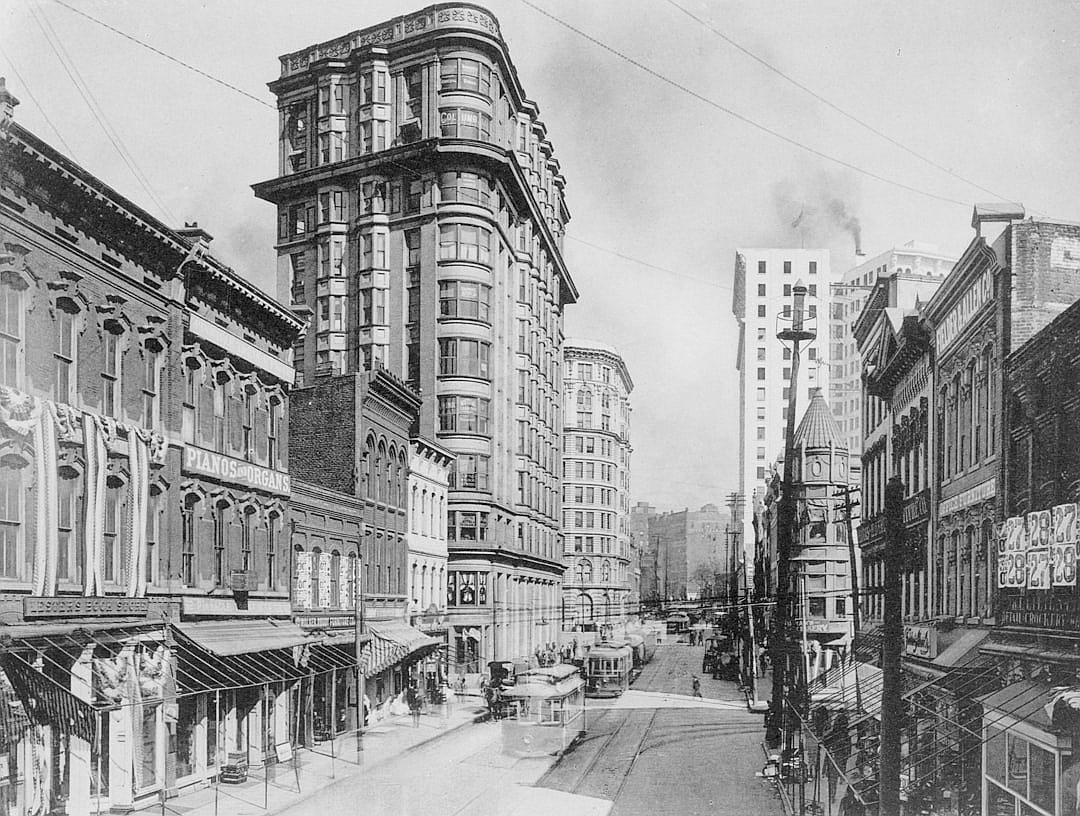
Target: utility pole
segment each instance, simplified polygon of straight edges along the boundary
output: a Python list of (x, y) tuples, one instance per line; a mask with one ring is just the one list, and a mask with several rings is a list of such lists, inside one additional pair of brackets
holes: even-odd
[(787, 683), (791, 610), (790, 564), (795, 528), (796, 507), (793, 492), (795, 452), (794, 448), (795, 418), (800, 360), (800, 343), (812, 340), (817, 333), (804, 327), (803, 308), (807, 288), (800, 279), (793, 287), (793, 304), (790, 326), (778, 332), (778, 339), (792, 344), (792, 353), (785, 440), (783, 482), (778, 512), (776, 601), (770, 645), (773, 678), (771, 702), (766, 724), (766, 741), (771, 748), (779, 745), (784, 723), (784, 706)]
[(354, 562), (354, 582), (355, 586), (354, 611), (354, 630), (357, 665), (357, 746), (358, 757), (363, 748), (362, 738), (365, 715), (365, 687), (366, 683), (364, 668), (362, 661), (362, 651), (364, 636), (364, 597), (362, 559), (359, 553)]
[(851, 655), (855, 654), (856, 643), (860, 627), (860, 612), (859, 581), (856, 556), (856, 548), (852, 525), (852, 509), (860, 504), (852, 501), (851, 496), (860, 490), (858, 486), (846, 485), (833, 495), (842, 498), (848, 545), (851, 582), (850, 586), (851, 592), (853, 620), (853, 626), (851, 642)]
[(882, 697), (880, 743), (879, 816), (900, 816), (900, 739), (903, 716), (901, 664), (903, 641), (902, 614), (903, 550), (903, 536), (902, 513), (905, 487), (899, 476), (893, 476), (886, 485), (884, 501), (885, 531), (885, 583), (882, 662)]

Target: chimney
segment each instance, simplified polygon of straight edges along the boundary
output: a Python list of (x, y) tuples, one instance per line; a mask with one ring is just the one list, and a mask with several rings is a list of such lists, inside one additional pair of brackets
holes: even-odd
[(19, 104), (19, 100), (6, 88), (6, 82), (4, 77), (0, 77), (0, 128), (6, 128), (13, 118), (14, 107)]
[(177, 234), (189, 240), (193, 243), (201, 242), (207, 245), (213, 240), (213, 236), (199, 226), (197, 221), (185, 222), (184, 228), (175, 230)]

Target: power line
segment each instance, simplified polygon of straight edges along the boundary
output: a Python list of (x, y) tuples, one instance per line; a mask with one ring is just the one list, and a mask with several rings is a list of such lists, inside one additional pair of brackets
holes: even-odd
[(519, 0), (525, 5), (597, 46), (676, 89), (760, 131), (811, 154), (886, 184), (926, 197), (947, 203), (968, 207), (970, 203), (929, 192), (879, 174), (805, 144), (774, 129), (760, 123), (704, 95), (673, 79), (565, 21), (528, 0)]
[(52, 0), (59, 5), (105, 28), (122, 37), (212, 81), (249, 98), (276, 111), (276, 106), (238, 87), (216, 77), (116, 28), (93, 16), (60, 0)]
[[(167, 53), (61, 0), (52, 0), (57, 4), (150, 51), (171, 61), (209, 80), (272, 110), (277, 111), (277, 106), (250, 93), (237, 86)], [(730, 292), (732, 287), (700, 278), (657, 265), (639, 258), (585, 240), (567, 233), (567, 238), (600, 251), (642, 266), (707, 285), (712, 285)], [(414, 175), (419, 176), (416, 170), (391, 159), (390, 163), (403, 169)]]
[(28, 0), (27, 5), (44, 38), (102, 130), (113, 145), (122, 160), (151, 199), (170, 220), (176, 220), (162, 200), (158, 198), (148, 180), (138, 166), (134, 158), (126, 148), (121, 138), (108, 121), (107, 116), (78, 70), (43, 11), (39, 13)]
[(739, 43), (674, 0), (664, 0), (669, 4), (700, 24), (734, 48), (836, 112), (859, 125), (875, 135), (944, 173), (1000, 200), (1012, 200), (1007, 196), (997, 193), (959, 174), (910, 147), (839, 106)]
[(0, 54), (8, 63), (13, 73), (21, 84), (22, 88), (38, 109), (44, 120), (49, 126), (55, 134), (58, 140), (72, 158), (78, 161), (72, 148), (67, 143), (60, 131), (52, 121), (44, 107), (38, 100), (32, 91), (29, 84), (21, 74), (17, 68), (12, 58), (0, 48)]

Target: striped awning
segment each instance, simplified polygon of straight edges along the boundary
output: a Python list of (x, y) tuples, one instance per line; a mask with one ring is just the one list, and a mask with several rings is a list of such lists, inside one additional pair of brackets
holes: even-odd
[[(97, 723), (96, 714), (98, 709), (90, 703), (81, 699), (14, 653), (9, 652), (2, 655), (3, 671), (20, 705), (13, 706), (4, 718), (3, 733), (5, 744), (10, 744), (13, 735), (17, 735), (29, 724), (49, 725), (59, 729), (62, 733), (75, 735), (89, 742), (95, 740)], [(15, 703), (15, 699), (4, 699), (5, 706)]]
[(369, 677), (380, 673), (414, 653), (436, 647), (441, 643), (438, 639), (431, 637), (401, 621), (370, 623), (367, 628), (372, 636), (371, 640), (362, 647), (359, 663), (363, 674)]

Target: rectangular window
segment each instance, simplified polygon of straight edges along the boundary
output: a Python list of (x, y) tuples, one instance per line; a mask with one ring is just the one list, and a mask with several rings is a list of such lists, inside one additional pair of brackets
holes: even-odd
[(0, 282), (0, 376), (4, 384), (16, 388), (20, 388), (20, 357), (22, 349), (22, 319), (23, 310), (21, 292), (8, 282)]
[(791, 274), (792, 270), (792, 262), (789, 260), (785, 260), (783, 263), (783, 274)]
[(440, 350), (439, 373), (444, 376), (471, 376), (490, 379), (489, 362), (490, 345), (484, 341), (462, 338), (441, 338), (439, 342)]
[(762, 297), (766, 296), (766, 284), (758, 284), (757, 291), (758, 297)]
[(103, 564), (103, 577), (105, 581), (113, 582), (118, 580), (116, 573), (117, 550), (119, 525), (119, 506), (118, 487), (108, 486), (106, 489), (105, 508), (103, 530), (104, 541)]
[(817, 261), (809, 261), (809, 274), (817, 274)]
[(766, 274), (767, 268), (766, 261), (762, 260), (757, 262), (757, 269), (759, 274)]
[(760, 318), (766, 318), (766, 306), (763, 304), (759, 304), (757, 308), (757, 316)]
[(456, 465), (451, 474), (450, 485), (451, 489), (489, 490), (489, 459), (488, 455), (472, 454), (459, 454), (456, 460)]
[(181, 578), (185, 587), (194, 587), (196, 582), (194, 558), (195, 558), (195, 513), (196, 501), (193, 496), (188, 496), (181, 512), (182, 530)]
[(159, 414), (159, 398), (160, 366), (159, 361), (160, 355), (157, 350), (147, 346), (144, 350), (144, 382), (142, 392), (142, 414), (141, 423), (144, 428), (152, 429), (157, 427)]
[(116, 417), (121, 403), (120, 395), (122, 376), (122, 352), (119, 334), (112, 331), (106, 330), (104, 334), (104, 364), (102, 373), (103, 387), (102, 412), (107, 416)]

